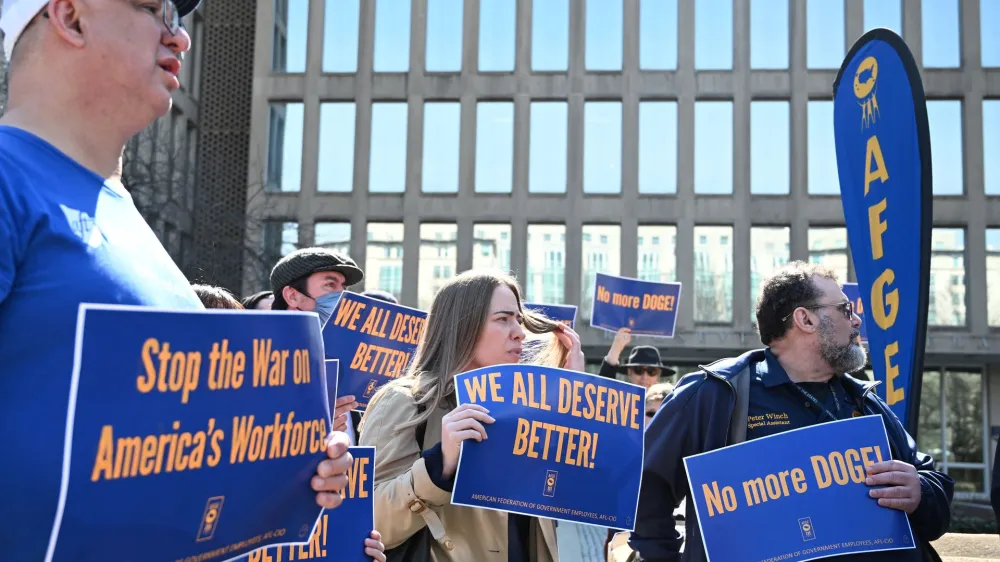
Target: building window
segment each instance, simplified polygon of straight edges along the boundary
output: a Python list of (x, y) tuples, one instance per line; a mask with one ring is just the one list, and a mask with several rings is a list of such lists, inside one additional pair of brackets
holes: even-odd
[(527, 302), (547, 304), (563, 304), (565, 299), (565, 225), (528, 224), (527, 238), (527, 277), (524, 288)]
[(840, 1), (832, 2), (828, 0), (808, 0), (806, 7), (807, 15), (807, 68), (825, 69), (835, 69), (841, 66), (845, 53), (846, 36), (845, 29), (845, 4)]
[(541, 72), (566, 71), (568, 67), (569, 21), (569, 0), (545, 0), (531, 3), (532, 7), (532, 13), (531, 62), (532, 70)]
[(931, 251), (930, 286), (928, 306), (928, 324), (940, 326), (964, 326), (966, 314), (966, 294), (964, 252), (964, 228), (934, 228), (932, 232)]
[(722, 102), (696, 102), (694, 119), (695, 133), (694, 191), (698, 194), (731, 194), (733, 178), (733, 103), (728, 101)]
[(473, 269), (497, 269), (510, 273), (510, 238), (511, 226), (507, 224), (474, 224)]
[(927, 68), (960, 67), (960, 43), (959, 4), (958, 0), (921, 0), (922, 18), (923, 66)]
[(760, 295), (761, 283), (779, 267), (789, 261), (790, 255), (790, 227), (752, 227), (750, 244), (751, 280), (751, 314), (752, 322), (756, 323), (756, 308)]
[[(262, 240), (263, 250), (262, 271), (268, 273), (278, 261), (298, 248), (298, 224), (294, 222), (288, 222), (277, 220), (268, 220), (263, 222)], [(268, 278), (265, 273), (264, 278)]]
[(375, 17), (373, 67), (374, 72), (407, 72), (409, 68), (410, 18), (411, 0), (373, 0), (375, 4)]
[(981, 0), (980, 3), (981, 63), (983, 67), (1000, 67), (1000, 36), (994, 31), (1000, 27), (1000, 4), (994, 0)]
[(988, 497), (987, 480), (989, 476), (986, 452), (989, 450), (987, 428), (984, 424), (985, 381), (982, 373), (975, 369), (963, 369), (945, 368), (924, 371), (923, 375), (917, 435), (919, 450), (932, 456), (935, 462), (935, 469), (945, 472), (955, 480), (955, 498), (984, 499)]
[(887, 28), (893, 31), (898, 35), (902, 36), (902, 13), (901, 0), (864, 0), (863, 11), (864, 9), (864, 27), (865, 31), (877, 28)]
[(481, 102), (477, 104), (477, 123), (475, 177), (475, 191), (483, 193), (511, 193), (513, 181), (514, 122), (514, 106), (513, 102), (502, 102)]
[(809, 258), (811, 263), (821, 265), (835, 272), (840, 283), (848, 282), (848, 248), (846, 228), (840, 227), (818, 227), (809, 229), (808, 234)]
[(616, 71), (622, 69), (623, 49), (623, 0), (584, 0), (586, 9), (585, 18), (586, 23), (585, 36), (585, 63), (587, 71)]
[(995, 156), (1000, 153), (1000, 100), (983, 100), (983, 147), (984, 179), (984, 190), (987, 195), (1000, 195), (1000, 160)]
[(732, 68), (733, 56), (733, 0), (700, 0), (694, 3), (695, 15), (695, 70), (727, 70)]
[(481, 72), (513, 72), (515, 65), (516, 18), (517, 12), (517, 0), (480, 0), (479, 37), (479, 63), (478, 67)]
[(677, 171), (677, 102), (669, 101), (648, 101), (639, 103), (638, 178), (638, 193), (643, 194), (661, 194), (676, 193)]
[(641, 280), (660, 282), (676, 282), (676, 226), (639, 225), (637, 235), (637, 278)]
[(757, 101), (751, 103), (751, 194), (788, 194), (790, 186), (790, 122), (789, 101)]
[(305, 71), (308, 7), (309, 2), (305, 0), (274, 0), (274, 21), (272, 51), (272, 71), (278, 73), (301, 73)]
[(583, 193), (616, 194), (621, 192), (622, 103), (615, 101), (584, 103), (584, 162)]
[(458, 193), (459, 175), (461, 110), (460, 102), (429, 102), (424, 104), (423, 145), (422, 190), (427, 193)]
[(640, 60), (639, 65), (641, 70), (674, 70), (677, 66), (678, 25), (677, 21), (678, 13), (677, 0), (642, 0), (640, 4), (639, 53)]
[(750, 0), (750, 64), (752, 69), (787, 69), (789, 62), (789, 9), (788, 0)]
[[(325, 0), (325, 13), (323, 51), (323, 72), (330, 73), (355, 73), (357, 69), (360, 13), (360, 0)], [(298, 0), (304, 4), (308, 2)]]
[(840, 188), (836, 156), (836, 151), (833, 120), (833, 101), (809, 101), (807, 109), (808, 129), (807, 137), (808, 151), (808, 193), (818, 195), (840, 195)]
[(957, 100), (935, 100), (926, 102), (931, 143), (933, 186), (933, 195), (960, 195), (964, 193), (963, 173), (962, 102)]
[(531, 102), (530, 107), (529, 175), (529, 192), (538, 193), (562, 193), (566, 192), (567, 172), (567, 140), (568, 106), (566, 102)]
[(426, 31), (426, 57), (425, 67), (427, 72), (459, 72), (462, 66), (463, 20), (463, 0), (427, 0)]
[(1000, 326), (1000, 229), (995, 228), (986, 230), (986, 262), (988, 313), (988, 325), (993, 326)]
[[(406, 179), (407, 133), (408, 108), (406, 102), (372, 103), (371, 130), (371, 145), (373, 149), (369, 151), (369, 190), (373, 193), (402, 193), (405, 189)], [(386, 0), (378, 0), (379, 5)]]
[(333, 251), (349, 256), (351, 243), (351, 222), (316, 222), (314, 228), (314, 246), (318, 247), (327, 248)]
[(597, 272), (616, 276), (620, 274), (621, 227), (617, 225), (583, 225), (584, 241), (581, 246), (581, 290), (579, 311), (581, 320), (590, 320), (593, 307), (593, 298)]
[(420, 225), (420, 254), (418, 276), (418, 308), (425, 311), (430, 309), (434, 297), (443, 285), (450, 280), (457, 268), (457, 226), (453, 224), (445, 224), (425, 223)]
[(320, 192), (349, 192), (353, 191), (354, 167), (354, 149), (356, 108), (353, 102), (341, 103), (322, 103), (320, 107), (319, 156), (317, 185)]
[(269, 112), (268, 154), (267, 160), (266, 185), (267, 191), (296, 192), (300, 190), (301, 180), (304, 112), (302, 103), (279, 103), (270, 103)]
[[(366, 259), (364, 269), (367, 273), (365, 284), (366, 289), (377, 289), (389, 292), (399, 301), (402, 297), (402, 278), (404, 226), (400, 223), (385, 223), (369, 222), (367, 228)], [(374, 272), (378, 272), (377, 276), (372, 276)]]
[(694, 251), (694, 294), (695, 320), (700, 322), (717, 323), (732, 323), (733, 306), (733, 248), (730, 242), (733, 230), (731, 226), (694, 226), (694, 236), (696, 241)]

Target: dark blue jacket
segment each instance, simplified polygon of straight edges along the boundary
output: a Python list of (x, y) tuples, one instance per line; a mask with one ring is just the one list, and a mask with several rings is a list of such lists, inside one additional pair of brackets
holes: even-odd
[[(678, 561), (705, 561), (706, 557), (693, 501), (687, 501), (685, 539), (677, 532), (673, 512), (689, 491), (683, 458), (734, 444), (731, 431), (745, 435), (747, 409), (738, 407), (737, 388), (749, 389), (735, 382), (756, 364), (764, 360), (764, 349), (748, 352), (736, 358), (723, 359), (682, 378), (664, 402), (645, 433), (645, 453), (635, 531), (631, 533), (630, 546), (639, 552), (645, 562)], [(937, 559), (936, 555), (928, 543), (942, 536), (950, 525), (950, 505), (953, 494), (953, 480), (945, 474), (933, 470), (933, 458), (916, 450), (916, 444), (890, 409), (873, 391), (878, 383), (864, 382), (845, 375), (841, 382), (865, 415), (880, 414), (885, 422), (893, 458), (916, 466), (921, 483), (921, 501), (916, 511), (909, 516), (918, 545), (928, 552), (924, 559)], [(679, 550), (686, 541), (683, 558)]]

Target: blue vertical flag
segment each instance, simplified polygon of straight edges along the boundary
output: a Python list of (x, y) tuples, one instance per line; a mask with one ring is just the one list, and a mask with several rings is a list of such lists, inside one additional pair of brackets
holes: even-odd
[(857, 283), (843, 283), (842, 288), (843, 292), (853, 304), (855, 313), (863, 320), (859, 330), (862, 343), (868, 343), (867, 328), (867, 324), (864, 319), (864, 316), (866, 308), (862, 299), (859, 287)]
[(875, 379), (883, 382), (877, 391), (914, 436), (916, 432), (926, 331), (932, 216), (931, 150), (924, 93), (918, 69), (907, 46), (899, 36), (887, 29), (875, 29), (862, 36), (849, 52), (834, 84), (834, 125), (839, 179), (849, 242), (862, 298)]

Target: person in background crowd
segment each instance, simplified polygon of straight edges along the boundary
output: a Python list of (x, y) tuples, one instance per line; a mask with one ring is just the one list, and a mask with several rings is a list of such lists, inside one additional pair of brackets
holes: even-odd
[[(925, 561), (939, 559), (929, 543), (943, 535), (949, 527), (954, 483), (950, 477), (934, 469), (933, 458), (916, 450), (916, 444), (886, 404), (871, 390), (875, 385), (846, 375), (863, 367), (868, 357), (859, 340), (860, 318), (854, 313), (853, 304), (843, 293), (835, 273), (819, 265), (791, 261), (763, 281), (756, 312), (759, 335), (766, 348), (750, 351), (736, 358), (723, 359), (682, 378), (663, 403), (645, 433), (645, 454), (636, 524), (628, 544), (647, 562), (707, 559), (701, 540), (682, 541), (671, 512), (689, 493), (683, 458), (748, 440), (858, 415), (881, 415), (895, 458), (867, 467), (869, 494), (882, 507), (907, 513), (917, 543), (915, 549), (867, 553), (863, 559), (873, 561)], [(747, 427), (748, 415), (761, 416), (770, 413), (786, 414), (790, 424)], [(693, 503), (687, 502), (686, 537), (700, 536)], [(855, 560), (855, 556), (842, 556), (825, 560)]]
[(627, 364), (619, 364), (619, 359), (622, 352), (631, 340), (631, 331), (627, 328), (621, 328), (617, 333), (608, 354), (603, 358), (599, 375), (608, 378), (616, 378), (616, 373), (628, 373), (628, 382), (642, 386), (648, 389), (659, 381), (662, 376), (670, 377), (676, 374), (675, 370), (664, 365), (660, 358), (659, 350), (652, 346), (637, 346), (632, 349)]
[(480, 441), (488, 437), (485, 427), (494, 421), (483, 406), (471, 403), (456, 407), (453, 375), (481, 367), (521, 361), (525, 332), (547, 334), (548, 344), (537, 348), (537, 354), (526, 361), (583, 371), (585, 362), (578, 335), (570, 327), (523, 309), (517, 282), (505, 273), (473, 270), (458, 275), (439, 290), (431, 305), (428, 321), (407, 374), (381, 388), (371, 400), (362, 423), (360, 444), (376, 446), (375, 487), (375, 520), (389, 522), (383, 530), (388, 549), (397, 547), (426, 526), (433, 537), (430, 556), (436, 562), (550, 562), (558, 560), (555, 526), (553, 520), (449, 505), (462, 441), (469, 439)]
[(371, 298), (395, 304), (398, 304), (398, 300), (391, 293), (381, 290), (374, 289), (370, 290), (362, 291), (361, 295)]
[[(0, 432), (2, 500), (0, 510), (0, 560), (44, 560), (49, 540), (39, 529), (51, 528), (56, 516), (62, 476), (65, 428), (79, 305), (84, 302), (162, 307), (177, 309), (203, 309), (201, 302), (135, 207), (118, 178), (126, 142), (170, 110), (183, 56), (192, 41), (179, 21), (196, 7), (199, 0), (6, 0), (0, 21), (8, 67), (8, 106), (0, 122), (0, 416), (0, 427), (22, 429)], [(319, 504), (329, 509), (339, 505), (352, 459), (347, 452), (348, 438), (335, 434), (312, 482)]]
[(235, 297), (231, 292), (221, 287), (199, 284), (194, 284), (191, 286), (206, 309), (223, 309), (244, 310), (243, 306)]
[(1000, 444), (997, 445), (995, 454), (991, 484), (991, 504), (997, 523), (999, 533), (1000, 531)]
[(242, 302), (243, 307), (248, 310), (271, 310), (272, 304), (274, 299), (272, 291), (261, 291), (250, 296), (244, 298)]

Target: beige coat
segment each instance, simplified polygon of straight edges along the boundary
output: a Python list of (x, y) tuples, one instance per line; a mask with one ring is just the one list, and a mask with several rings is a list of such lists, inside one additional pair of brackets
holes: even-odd
[[(418, 412), (409, 388), (393, 384), (368, 406), (361, 427), (359, 446), (376, 446), (375, 473), (375, 522), (387, 550), (398, 546), (427, 524), (435, 539), (432, 543), (432, 559), (436, 562), (508, 562), (508, 515), (504, 512), (475, 508), (452, 506), (450, 500), (451, 494), (437, 487), (431, 480), (416, 441), (415, 427), (397, 433), (396, 426), (417, 417)], [(553, 562), (558, 560), (555, 524), (551, 519), (534, 518), (531, 525), (530, 544), (533, 562)], [(428, 450), (440, 442), (442, 417), (448, 412), (438, 408), (427, 421), (423, 447)]]

